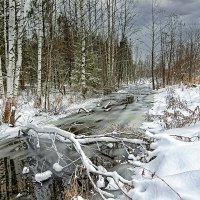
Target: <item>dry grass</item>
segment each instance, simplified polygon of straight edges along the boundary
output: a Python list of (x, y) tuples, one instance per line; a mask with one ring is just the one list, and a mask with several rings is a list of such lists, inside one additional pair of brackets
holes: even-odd
[(65, 188), (64, 195), (64, 200), (70, 200), (74, 198), (75, 197), (80, 196), (86, 199), (90, 196), (90, 190), (92, 189), (91, 186), (90, 181), (86, 174), (85, 169), (81, 166), (82, 167), (78, 167), (75, 173), (72, 177), (71, 182), (69, 186), (70, 187)]
[[(153, 120), (158, 119), (162, 122), (163, 122), (166, 129), (176, 128), (180, 128), (188, 125), (195, 124), (199, 121), (200, 121), (200, 109), (198, 105), (194, 110), (192, 110), (188, 107), (187, 102), (182, 100), (178, 97), (176, 97), (174, 91), (171, 89), (170, 88), (167, 92), (166, 103), (167, 105), (166, 110), (164, 110), (162, 115), (149, 115), (146, 117), (150, 120)], [(170, 109), (171, 111), (168, 110)], [(188, 114), (183, 114), (186, 113)]]

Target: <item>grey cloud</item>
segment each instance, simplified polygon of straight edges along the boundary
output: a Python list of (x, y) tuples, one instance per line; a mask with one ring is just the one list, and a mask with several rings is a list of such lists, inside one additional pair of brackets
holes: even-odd
[[(183, 17), (184, 21), (185, 19), (187, 23), (196, 23), (200, 22), (200, 0), (162, 0), (160, 1), (158, 0), (159, 7), (163, 10), (165, 10), (170, 13), (175, 13)], [(139, 0), (138, 3), (139, 12), (138, 23), (142, 25), (148, 25), (151, 19), (151, 0)]]

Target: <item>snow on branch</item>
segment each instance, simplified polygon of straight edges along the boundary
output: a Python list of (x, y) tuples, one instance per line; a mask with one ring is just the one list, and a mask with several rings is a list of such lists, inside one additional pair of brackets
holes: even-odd
[[(132, 188), (134, 187), (134, 182), (133, 180), (129, 181), (120, 176), (117, 172), (108, 172), (105, 170), (98, 170), (100, 169), (91, 162), (91, 161), (85, 154), (81, 147), (81, 143), (90, 143), (94, 141), (93, 138), (87, 138), (77, 139), (75, 135), (73, 133), (59, 129), (59, 128), (51, 126), (46, 126), (42, 127), (32, 124), (27, 124), (27, 126), (22, 128), (24, 132), (33, 132), (33, 131), (37, 134), (41, 133), (52, 134), (58, 135), (70, 140), (73, 145), (75, 149), (80, 155), (83, 164), (86, 170), (88, 176), (95, 190), (100, 194), (103, 199), (106, 199), (104, 195), (113, 198), (113, 195), (98, 188), (97, 186), (92, 179), (90, 175), (90, 173), (103, 176), (112, 178), (118, 187), (127, 197), (131, 198), (129, 195), (127, 190), (121, 185), (126, 185)], [(97, 138), (96, 136), (95, 141), (105, 141), (105, 142), (109, 141), (110, 142), (119, 141), (121, 140), (110, 137)], [(137, 141), (129, 139), (124, 140), (133, 143), (140, 142), (142, 141)]]

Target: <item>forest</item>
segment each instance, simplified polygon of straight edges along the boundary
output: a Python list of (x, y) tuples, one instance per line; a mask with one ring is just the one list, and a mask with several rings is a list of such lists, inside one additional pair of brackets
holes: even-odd
[[(180, 16), (160, 9), (158, 2), (152, 0), (152, 5), (150, 9), (150, 23), (144, 27), (140, 27), (137, 21), (137, 2), (132, 0), (119, 1), (115, 0), (100, 1), (90, 0), (61, 1), (56, 0), (8, 1), (1, 1), (1, 64), (0, 83), (1, 95), (7, 103), (6, 110), (17, 103), (17, 95), (26, 88), (30, 89), (36, 97), (35, 100), (35, 107), (42, 107), (47, 111), (51, 109), (49, 96), (54, 93), (56, 97), (70, 91), (80, 92), (84, 99), (87, 95), (88, 91), (93, 91), (101, 89), (108, 91), (112, 91), (119, 87), (123, 83), (129, 83), (144, 78), (151, 78), (153, 90), (168, 85), (180, 83), (190, 83), (199, 81), (199, 38), (200, 34), (198, 25), (186, 25)], [(146, 38), (140, 38), (141, 31), (145, 32)], [(41, 97), (44, 97), (45, 101), (43, 107), (41, 104)], [(8, 121), (6, 112), (4, 121)]]
[[(170, 0), (161, 1), (155, 0), (0, 0), (0, 150), (2, 154), (0, 158), (0, 177), (3, 181), (0, 187), (0, 199), (27, 198), (33, 193), (32, 199), (66, 199), (81, 200), (85, 199), (146, 200), (186, 200), (199, 200), (200, 194), (196, 189), (199, 183), (197, 179), (200, 166), (198, 162), (199, 142), (200, 100), (200, 25), (198, 19), (188, 20), (189, 14), (178, 12), (180, 6), (182, 2), (178, 0), (174, 3)], [(44, 192), (46, 196), (42, 197), (44, 187), (51, 188), (51, 198)], [(197, 5), (198, 0), (194, 0), (190, 5), (187, 1), (183, 7)], [(27, 179), (31, 186), (24, 192)], [(69, 181), (67, 185), (57, 186), (65, 180)], [(34, 187), (34, 183), (38, 183), (39, 189)], [(183, 185), (178, 185), (183, 181)]]

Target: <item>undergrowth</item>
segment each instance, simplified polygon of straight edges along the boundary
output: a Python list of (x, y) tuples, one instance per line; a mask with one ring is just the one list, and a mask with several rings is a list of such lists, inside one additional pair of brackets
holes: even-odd
[(200, 110), (199, 106), (195, 106), (197, 107), (193, 110), (189, 108), (188, 103), (187, 101), (183, 100), (181, 100), (179, 96), (176, 96), (174, 90), (171, 88), (170, 87), (167, 91), (166, 102), (166, 108), (162, 113), (161, 115), (149, 115), (147, 116), (148, 120), (160, 120), (166, 129), (179, 128), (186, 126), (193, 125), (200, 121)]

